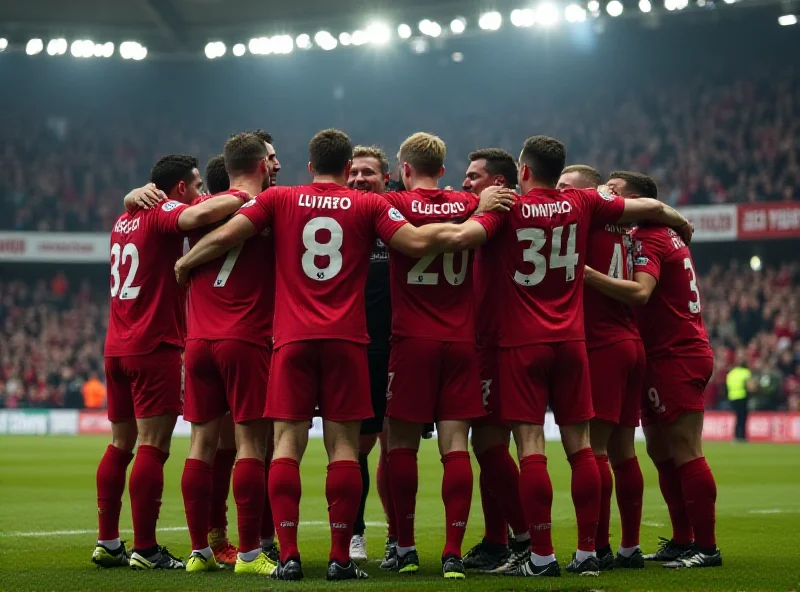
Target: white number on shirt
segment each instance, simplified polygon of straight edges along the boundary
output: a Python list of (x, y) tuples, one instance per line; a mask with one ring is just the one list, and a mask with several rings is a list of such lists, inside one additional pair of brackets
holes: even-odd
[(696, 295), (696, 299), (688, 303), (689, 311), (693, 314), (699, 314), (701, 311), (700, 296), (697, 284), (696, 274), (692, 264), (691, 259), (687, 257), (684, 260), (684, 269), (691, 271), (690, 290)]
[[(111, 249), (111, 276), (112, 280), (111, 289), (111, 297), (117, 297), (118, 293), (121, 300), (129, 300), (134, 299), (139, 295), (140, 287), (132, 285), (139, 266), (139, 254), (135, 245), (130, 243), (121, 248), (119, 243), (115, 243)], [(119, 268), (120, 264), (125, 264), (130, 258), (130, 266), (128, 274), (120, 289), (120, 279)]]
[[(419, 260), (409, 272), (407, 276), (407, 283), (418, 285), (437, 285), (439, 281), (439, 274), (434, 272), (427, 272), (425, 271), (436, 258), (439, 255), (427, 255)], [(459, 271), (455, 273), (454, 262), (455, 254), (451, 253), (447, 253), (443, 255), (443, 271), (446, 281), (453, 286), (462, 284), (468, 271), (469, 251), (462, 251), (460, 267)]]
[(617, 242), (614, 246), (614, 250), (609, 270), (607, 275), (610, 277), (620, 279), (624, 279), (623, 272), (623, 260), (622, 245)]
[[(545, 230), (540, 228), (523, 228), (517, 230), (518, 241), (530, 241), (530, 246), (523, 251), (523, 261), (534, 264), (534, 271), (530, 274), (522, 274), (519, 270), (515, 272), (514, 279), (518, 284), (529, 286), (537, 285), (544, 279), (547, 269), (547, 260), (540, 252), (547, 242)], [(576, 269), (579, 259), (576, 248), (577, 223), (569, 226), (565, 255), (561, 255), (564, 226), (554, 228), (553, 232), (549, 265), (551, 269), (566, 268), (566, 281), (574, 281)]]
[(213, 286), (216, 288), (220, 288), (225, 286), (235, 264), (243, 248), (244, 242), (236, 247), (229, 251), (221, 268), (219, 273), (214, 282)]
[[(342, 256), (340, 250), (343, 243), (343, 230), (341, 226), (335, 219), (328, 217), (318, 217), (310, 220), (303, 229), (302, 238), (306, 250), (302, 257), (302, 267), (305, 274), (311, 279), (318, 281), (324, 281), (333, 278), (342, 270)], [(330, 240), (326, 243), (319, 243), (316, 239), (316, 232), (323, 229), (330, 231)], [(328, 265), (323, 268), (317, 267), (315, 263), (315, 256), (325, 256), (329, 258)]]

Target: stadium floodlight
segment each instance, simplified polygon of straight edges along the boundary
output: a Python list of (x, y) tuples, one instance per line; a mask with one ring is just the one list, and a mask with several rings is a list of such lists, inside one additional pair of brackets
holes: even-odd
[(578, 4), (572, 4), (568, 5), (565, 9), (564, 14), (566, 20), (571, 23), (582, 22), (586, 21), (586, 11), (583, 7)]
[(789, 26), (796, 25), (798, 21), (797, 15), (792, 14), (786, 14), (788, 15), (783, 15), (778, 18), (779, 25), (784, 26)]
[(147, 49), (137, 42), (129, 41), (121, 43), (119, 48), (120, 56), (124, 59), (142, 60), (147, 54)]
[(682, 10), (686, 8), (688, 5), (689, 0), (676, 0), (676, 7), (678, 10)]
[(207, 43), (205, 47), (205, 54), (208, 59), (214, 59), (223, 56), (226, 52), (226, 47), (224, 43), (220, 41), (216, 41)]
[(502, 16), (499, 12), (493, 11), (492, 12), (488, 12), (481, 15), (478, 22), (480, 28), (485, 30), (496, 31), (502, 26)]
[(597, 0), (590, 0), (587, 5), (587, 8), (589, 11), (594, 13), (599, 12), (600, 8), (600, 2)]
[(384, 23), (376, 21), (369, 24), (366, 29), (368, 40), (371, 44), (382, 45), (387, 44), (391, 39), (392, 34), (389, 26)]
[(755, 255), (751, 257), (750, 262), (750, 266), (752, 270), (757, 272), (761, 270), (762, 268), (762, 262), (760, 257), (756, 255)]
[(112, 57), (114, 52), (115, 47), (113, 42), (107, 42), (102, 45), (101, 57), (108, 58)]
[(725, 0), (723, 1), (727, 4), (732, 4), (736, 2), (736, 0)]
[(28, 41), (26, 45), (26, 51), (27, 55), (36, 55), (40, 53), (43, 49), (44, 45), (42, 40), (38, 38), (35, 38)]
[(312, 45), (310, 36), (307, 34), (301, 34), (295, 40), (296, 44), (299, 49), (310, 49)]
[(70, 53), (77, 58), (88, 58), (94, 56), (95, 44), (90, 40), (75, 40), (70, 46)]
[(272, 52), (279, 55), (285, 55), (291, 53), (294, 48), (294, 41), (292, 37), (284, 34), (276, 36), (271, 39)]
[(459, 52), (454, 52), (451, 56), (452, 61), (456, 63), (460, 63), (463, 62), (464, 58), (463, 53)]
[(148, 52), (146, 47), (145, 47), (137, 43), (132, 59), (136, 61), (140, 61), (146, 58)]
[(466, 27), (466, 18), (460, 17), (451, 21), (450, 25), (450, 29), (453, 34), (460, 35), (465, 31)]
[(400, 24), (398, 27), (398, 36), (403, 39), (407, 39), (411, 37), (412, 34), (412, 30), (410, 26), (406, 24)]
[(536, 21), (536, 13), (531, 9), (516, 9), (511, 12), (510, 19), (513, 26), (520, 27), (530, 27), (534, 25)]
[(332, 50), (336, 48), (338, 44), (337, 40), (327, 31), (323, 31), (316, 32), (314, 39), (315, 44), (319, 46), (322, 50), (328, 51)]
[(420, 32), (425, 35), (432, 37), (438, 37), (442, 31), (441, 26), (437, 22), (425, 19), (419, 23), (418, 27)]
[(640, 11), (644, 13), (649, 13), (652, 9), (652, 5), (650, 0), (640, 0), (638, 4)]
[(664, 8), (669, 11), (673, 11), (677, 9), (677, 0), (664, 0)]
[(246, 46), (242, 43), (238, 43), (233, 46), (232, 51), (233, 55), (237, 57), (240, 57), (244, 55), (246, 51)]
[(7, 50), (8, 44), (8, 40), (5, 38), (0, 38), (0, 52), (5, 51), (6, 48)]
[(66, 39), (61, 38), (50, 40), (47, 45), (47, 52), (49, 56), (63, 55), (66, 53), (68, 45)]
[(351, 43), (356, 46), (359, 46), (365, 44), (369, 41), (369, 35), (365, 31), (361, 30), (355, 30), (352, 35), (351, 39)]
[(339, 43), (344, 46), (349, 46), (352, 42), (352, 36), (349, 32), (344, 32), (339, 35)]
[(612, 0), (606, 5), (606, 10), (609, 15), (613, 17), (617, 17), (621, 15), (623, 11), (623, 7), (622, 3), (618, 0)]

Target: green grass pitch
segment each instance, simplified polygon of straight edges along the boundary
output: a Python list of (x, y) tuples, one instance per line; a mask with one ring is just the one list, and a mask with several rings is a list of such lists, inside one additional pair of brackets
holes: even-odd
[[(282, 583), (256, 577), (237, 577), (229, 572), (206, 574), (131, 572), (125, 569), (97, 570), (90, 562), (96, 526), (94, 477), (96, 465), (107, 443), (106, 437), (0, 437), (0, 591), (96, 590), (101, 591), (290, 590), (346, 589), (393, 590), (522, 590), (535, 588), (557, 590), (800, 590), (798, 551), (800, 544), (800, 448), (789, 445), (733, 445), (726, 443), (708, 444), (707, 452), (719, 489), (717, 511), (718, 539), (725, 561), (723, 568), (674, 572), (652, 565), (640, 572), (616, 571), (589, 579), (564, 574), (559, 580), (534, 581), (495, 576), (470, 575), (465, 582), (447, 582), (441, 577), (439, 557), (443, 543), (444, 521), (440, 496), (441, 468), (434, 442), (424, 442), (420, 455), (420, 489), (417, 510), (417, 541), (423, 567), (416, 577), (381, 572), (374, 561), (382, 554), (384, 532), (380, 504), (373, 488), (368, 507), (368, 581), (335, 585), (324, 581), (329, 539), (324, 483), (326, 461), (321, 441), (312, 441), (303, 464), (303, 493), (300, 540), (306, 578), (301, 584)], [(160, 521), (160, 541), (178, 555), (187, 556), (190, 551), (179, 487), (182, 466), (189, 440), (176, 439), (166, 470), (166, 483)], [(554, 487), (553, 530), (557, 555), (562, 563), (569, 559), (575, 546), (574, 516), (569, 493), (569, 469), (558, 443), (549, 444), (551, 474)], [(643, 450), (639, 450), (646, 485), (642, 540), (645, 551), (654, 549), (658, 535), (669, 536), (668, 515), (659, 494), (656, 475)], [(478, 541), (483, 530), (477, 486), (464, 550)], [(130, 513), (126, 497), (122, 520), (123, 538), (130, 538)], [(619, 528), (615, 510), (612, 525), (612, 546), (618, 545)], [(235, 544), (235, 509), (230, 516)]]

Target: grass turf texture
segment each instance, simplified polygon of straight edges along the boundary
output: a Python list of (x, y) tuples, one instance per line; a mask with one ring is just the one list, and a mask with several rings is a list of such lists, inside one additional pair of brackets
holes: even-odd
[[(236, 576), (229, 572), (206, 574), (135, 572), (125, 569), (99, 570), (89, 562), (96, 536), (95, 469), (108, 441), (106, 437), (52, 437), (0, 436), (0, 590), (71, 590), (136, 591), (369, 589), (374, 590), (441, 590), (445, 589), (496, 590), (550, 589), (555, 590), (800, 590), (796, 553), (800, 534), (800, 448), (790, 445), (753, 445), (709, 444), (706, 451), (719, 488), (717, 511), (718, 539), (725, 560), (722, 568), (673, 572), (652, 564), (640, 572), (618, 570), (589, 579), (564, 574), (560, 579), (542, 581), (470, 574), (464, 583), (444, 581), (439, 567), (444, 535), (444, 516), (440, 496), (441, 466), (434, 442), (424, 442), (420, 454), (420, 489), (417, 508), (417, 542), (422, 568), (416, 577), (382, 572), (374, 561), (382, 555), (385, 530), (379, 525), (382, 513), (373, 482), (367, 513), (369, 562), (364, 566), (371, 578), (367, 581), (331, 584), (324, 580), (329, 542), (324, 484), (326, 460), (320, 439), (311, 442), (302, 469), (304, 495), (301, 510), (300, 544), (306, 578), (301, 584), (274, 582), (264, 578)], [(189, 439), (176, 439), (166, 470), (159, 542), (185, 558), (191, 553), (180, 492), (180, 475)], [(553, 533), (557, 557), (564, 564), (575, 549), (575, 525), (569, 485), (569, 468), (558, 443), (548, 444), (554, 492)], [(642, 539), (645, 552), (654, 551), (658, 535), (669, 536), (668, 516), (658, 490), (656, 475), (642, 448), (640, 454), (646, 484)], [(481, 538), (483, 526), (477, 484), (464, 551)], [(122, 517), (123, 539), (131, 540), (129, 502), (126, 494)], [(614, 508), (612, 522), (612, 548), (618, 545), (619, 525)], [(230, 501), (230, 530), (236, 543), (235, 505)], [(371, 457), (373, 480), (377, 451)], [(65, 531), (47, 536), (38, 533)]]

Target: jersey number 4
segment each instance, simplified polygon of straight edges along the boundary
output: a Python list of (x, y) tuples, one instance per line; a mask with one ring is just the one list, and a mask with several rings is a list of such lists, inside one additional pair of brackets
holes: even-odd
[[(545, 256), (540, 252), (547, 242), (547, 236), (545, 230), (541, 228), (519, 228), (516, 234), (519, 242), (529, 241), (529, 247), (523, 250), (523, 261), (534, 264), (534, 271), (529, 274), (524, 274), (519, 271), (514, 272), (514, 280), (519, 284), (525, 286), (534, 286), (542, 282), (545, 277), (548, 267), (548, 262)], [(566, 269), (566, 281), (574, 281), (576, 276), (576, 270), (579, 260), (579, 256), (576, 251), (576, 244), (577, 224), (569, 224), (565, 252), (562, 256), (564, 226), (554, 227), (552, 233), (552, 241), (550, 247), (550, 255), (549, 266), (550, 270), (562, 268)]]
[[(123, 249), (118, 242), (111, 247), (111, 285), (110, 292), (112, 298), (119, 297), (120, 300), (130, 300), (134, 299), (139, 295), (140, 287), (133, 285), (139, 265), (139, 255), (137, 247), (133, 244), (126, 244)], [(125, 280), (121, 284), (120, 272), (119, 268), (121, 264), (126, 264), (130, 259), (130, 266)]]

